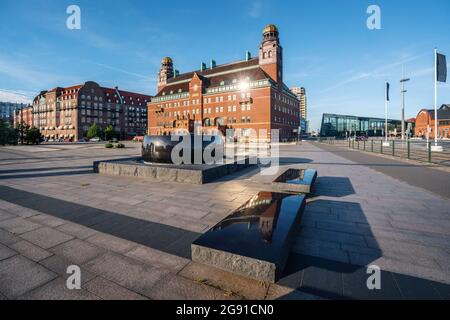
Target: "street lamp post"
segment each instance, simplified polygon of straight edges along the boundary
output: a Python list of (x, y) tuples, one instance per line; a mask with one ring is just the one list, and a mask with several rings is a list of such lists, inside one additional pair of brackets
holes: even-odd
[(405, 138), (405, 92), (406, 94), (407, 90), (405, 90), (405, 82), (410, 81), (410, 78), (403, 78), (400, 80), (401, 86), (401, 92), (402, 100), (401, 98), (402, 103), (401, 116), (402, 116), (401, 125), (401, 136), (402, 142)]

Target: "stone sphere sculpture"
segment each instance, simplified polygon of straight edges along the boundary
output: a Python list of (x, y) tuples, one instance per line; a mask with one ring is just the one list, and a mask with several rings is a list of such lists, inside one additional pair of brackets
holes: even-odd
[[(172, 141), (172, 137), (168, 135), (166, 136), (158, 136), (145, 136), (142, 145), (142, 158), (144, 162), (151, 163), (173, 163), (172, 154), (173, 149), (181, 142), (181, 138), (177, 141)], [(222, 137), (218, 135), (206, 136), (207, 135), (199, 136), (195, 136), (192, 134), (179, 137), (191, 139), (189, 144), (191, 156), (191, 164), (197, 163), (198, 159), (193, 156), (196, 154), (201, 154), (202, 163), (205, 162), (203, 155), (206, 148), (213, 148), (211, 154), (212, 158), (216, 156), (216, 152), (220, 152), (220, 154), (224, 155), (224, 143)], [(184, 150), (178, 153), (182, 158)]]

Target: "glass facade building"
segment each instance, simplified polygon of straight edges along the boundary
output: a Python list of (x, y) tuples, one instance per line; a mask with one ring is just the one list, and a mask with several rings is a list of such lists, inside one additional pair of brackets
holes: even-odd
[(28, 105), (20, 103), (0, 102), (0, 118), (4, 121), (8, 122), (12, 124), (14, 123), (14, 113), (26, 107)]
[[(346, 137), (351, 135), (364, 136), (368, 136), (372, 137), (383, 136), (384, 134), (385, 119), (380, 118), (362, 117), (345, 115), (329, 114), (323, 114), (320, 133), (321, 137)], [(398, 135), (401, 131), (401, 120), (396, 120), (388, 119), (388, 131), (390, 135)]]

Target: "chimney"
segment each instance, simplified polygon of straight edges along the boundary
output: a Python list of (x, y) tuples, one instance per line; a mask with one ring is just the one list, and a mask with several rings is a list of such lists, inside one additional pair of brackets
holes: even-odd
[(246, 61), (249, 61), (251, 59), (251, 55), (250, 51), (247, 50), (246, 53)]
[(216, 66), (216, 61), (212, 59), (211, 60), (210, 65), (211, 69), (215, 68)]

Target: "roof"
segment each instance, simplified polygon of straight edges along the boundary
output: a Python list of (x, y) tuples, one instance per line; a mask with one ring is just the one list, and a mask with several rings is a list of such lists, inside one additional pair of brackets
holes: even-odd
[[(443, 104), (437, 111), (438, 116), (438, 120), (450, 120), (450, 104)], [(435, 118), (435, 114), (434, 109), (428, 109), (426, 110), (430, 115), (431, 120), (434, 120)]]
[(232, 83), (232, 81), (248, 77), (253, 80), (261, 80), (270, 78), (270, 76), (259, 67), (259, 62), (258, 58), (254, 58), (247, 61), (242, 61), (218, 66), (211, 69), (201, 70), (194, 71), (182, 74), (176, 77), (169, 79), (167, 84), (156, 96), (163, 96), (163, 94), (169, 94), (171, 90), (174, 93), (178, 93), (181, 88), (181, 92), (189, 92), (189, 82), (196, 73), (204, 83), (206, 88), (219, 86), (223, 83), (227, 85)]
[[(118, 89), (119, 93), (126, 98), (129, 97), (138, 98), (143, 98), (150, 99), (147, 101), (150, 101), (151, 96), (137, 93), (131, 92), (126, 91)], [(111, 88), (101, 87), (102, 90), (106, 93), (114, 94), (116, 93), (116, 89), (115, 88)]]
[(247, 61), (240, 61), (222, 65), (219, 65), (211, 69), (211, 68), (202, 71), (198, 70), (186, 73), (181, 74), (176, 77), (172, 78), (168, 80), (168, 84), (179, 81), (184, 80), (190, 80), (195, 72), (200, 76), (206, 76), (218, 73), (230, 71), (247, 67), (259, 65), (259, 58), (253, 58)]
[[(41, 91), (40, 94), (33, 99), (34, 101), (42, 95), (44, 95), (48, 93), (56, 92), (62, 96), (69, 96), (73, 94), (68, 92), (70, 90), (78, 90), (85, 86), (86, 83), (82, 84), (80, 84), (67, 87), (57, 87), (52, 89), (48, 91)], [(130, 98), (131, 96), (134, 100), (135, 98), (139, 98), (148, 102), (151, 100), (151, 96), (122, 90), (118, 89), (120, 93), (125, 99), (125, 100)], [(114, 95), (116, 93), (116, 89), (114, 88), (100, 87), (105, 93), (109, 93)]]

